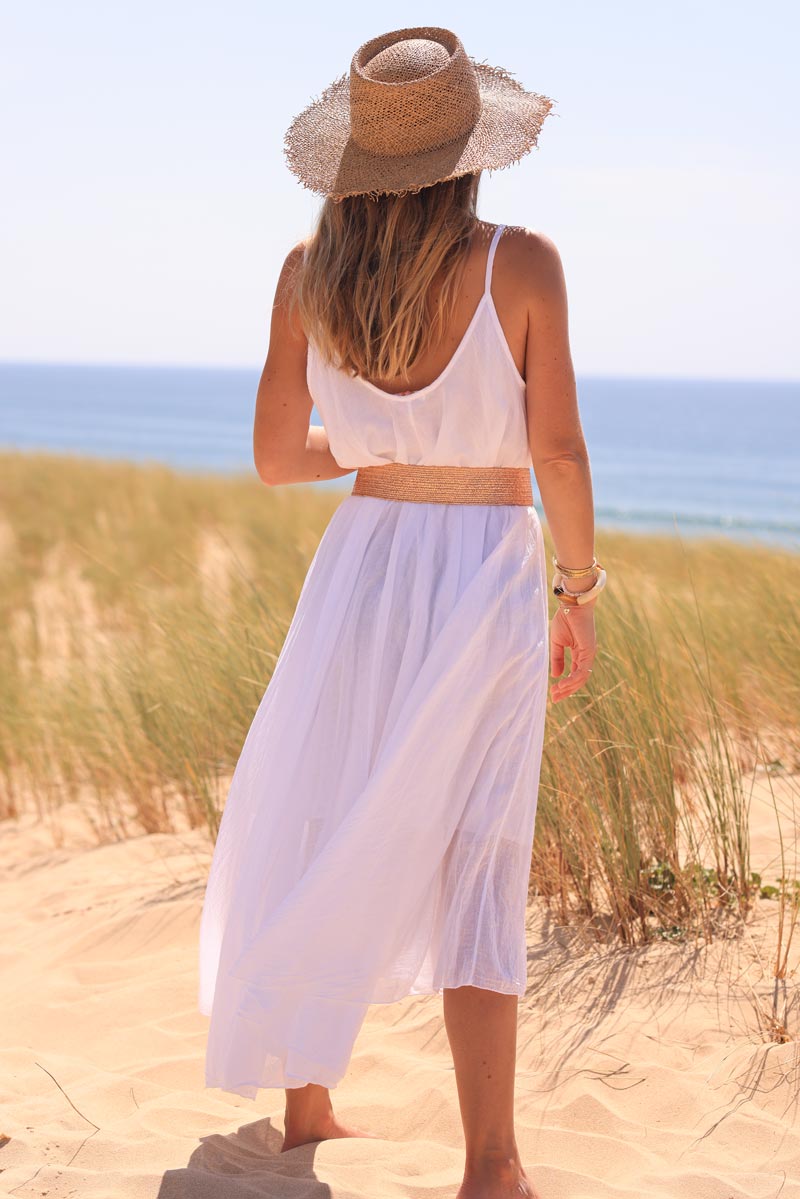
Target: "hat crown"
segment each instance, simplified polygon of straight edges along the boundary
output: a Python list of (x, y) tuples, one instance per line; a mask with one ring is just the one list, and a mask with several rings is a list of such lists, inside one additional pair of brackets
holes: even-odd
[(457, 36), (449, 30), (437, 27), (416, 27), (385, 34), (364, 44), (353, 57), (350, 73), (350, 111), (352, 140), (365, 151), (388, 156), (414, 155), (446, 145), (471, 133), (481, 114), (481, 95), (477, 72)]
[(448, 64), (450, 56), (444, 46), (429, 39), (419, 38), (409, 38), (397, 42), (376, 53), (370, 60), (361, 67), (361, 71), (364, 76), (377, 82), (390, 83), (398, 83), (423, 78), (434, 73)]

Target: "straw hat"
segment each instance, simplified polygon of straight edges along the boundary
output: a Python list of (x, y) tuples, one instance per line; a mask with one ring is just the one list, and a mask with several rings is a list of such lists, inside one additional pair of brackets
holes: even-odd
[(383, 34), (364, 43), (354, 54), (348, 75), (341, 76), (293, 120), (284, 138), (284, 152), (290, 169), (308, 189), (336, 200), (352, 195), (402, 194), (469, 173), (502, 168), (518, 160), (536, 145), (539, 131), (555, 101), (524, 89), (505, 69), (472, 60), (453, 31), (437, 27), (414, 27)]

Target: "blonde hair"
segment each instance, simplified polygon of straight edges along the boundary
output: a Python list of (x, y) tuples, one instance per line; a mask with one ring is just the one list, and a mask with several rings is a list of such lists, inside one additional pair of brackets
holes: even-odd
[[(294, 280), (292, 300), (307, 338), (312, 341), (325, 361), (358, 376), (406, 380), (415, 362), (442, 337), (452, 316), (477, 214), (480, 171), (400, 195), (352, 196), (336, 201), (326, 198)], [(433, 304), (431, 284), (439, 277), (440, 281)]]

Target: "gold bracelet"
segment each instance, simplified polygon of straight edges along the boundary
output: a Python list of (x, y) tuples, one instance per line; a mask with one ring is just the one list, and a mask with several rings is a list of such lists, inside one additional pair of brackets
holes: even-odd
[(567, 578), (585, 577), (593, 572), (598, 565), (596, 557), (593, 557), (592, 563), (587, 568), (568, 568), (563, 566), (559, 563), (555, 554), (552, 557), (553, 565), (560, 574)]
[(559, 600), (562, 609), (566, 609), (596, 602), (599, 592), (605, 587), (607, 579), (606, 572), (601, 563), (597, 562), (597, 576), (592, 587), (583, 592), (577, 593), (570, 593), (566, 591), (563, 582), (563, 577), (559, 572), (554, 576), (552, 589), (554, 594)]

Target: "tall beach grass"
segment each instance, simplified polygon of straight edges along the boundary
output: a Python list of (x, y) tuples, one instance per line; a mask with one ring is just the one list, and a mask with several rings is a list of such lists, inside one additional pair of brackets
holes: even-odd
[[(68, 799), (84, 803), (100, 840), (204, 825), (213, 838), (242, 741), (276, 662), (309, 562), (341, 496), (311, 487), (268, 488), (251, 476), (182, 475), (160, 465), (144, 466), (54, 455), (5, 452), (0, 460), (0, 818), (34, 807), (58, 831), (58, 809)], [(548, 709), (531, 883), (561, 921), (577, 925), (593, 938), (636, 944), (655, 939), (713, 938), (741, 927), (756, 902), (778, 902), (785, 917), (775, 971), (777, 978), (797, 921), (798, 896), (795, 828), (775, 806), (785, 852), (781, 876), (771, 879), (750, 858), (747, 803), (755, 774), (792, 779), (799, 761), (800, 614), (793, 598), (800, 585), (800, 558), (790, 553), (720, 540), (634, 535), (597, 529), (596, 545), (610, 582), (596, 609), (599, 649), (591, 682), (575, 696)], [(551, 544), (545, 524), (549, 579)]]

